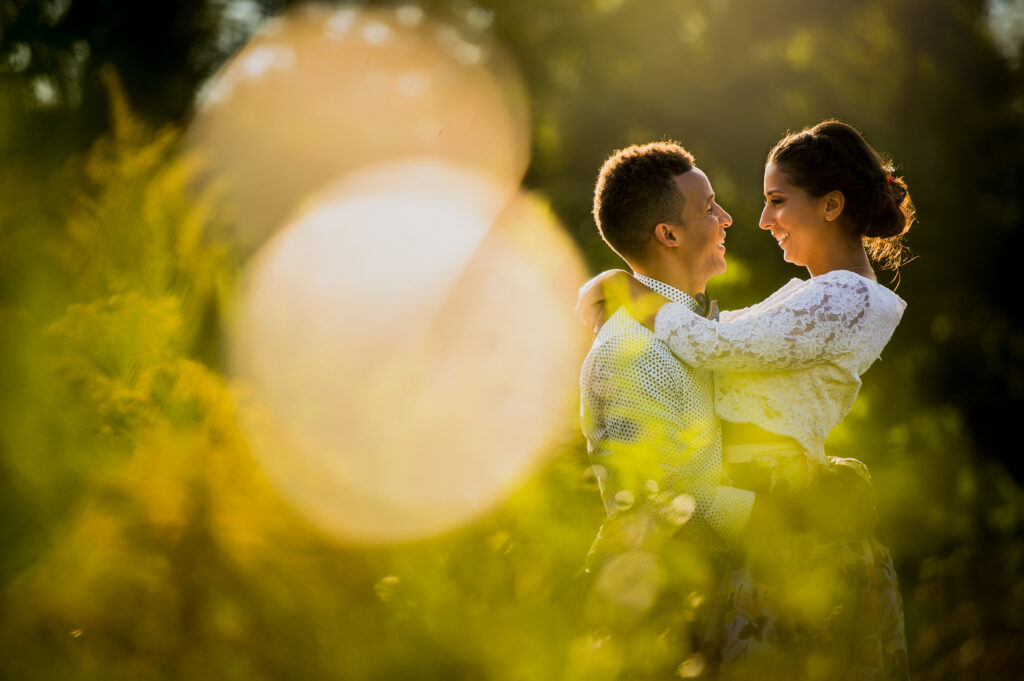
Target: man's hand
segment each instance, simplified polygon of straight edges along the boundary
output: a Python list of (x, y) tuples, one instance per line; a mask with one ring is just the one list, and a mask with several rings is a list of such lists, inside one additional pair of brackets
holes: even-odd
[(878, 521), (874, 490), (866, 467), (858, 460), (829, 457), (829, 464), (808, 491), (809, 514), (813, 525), (829, 536), (854, 539), (869, 536), (874, 530)]
[(878, 520), (873, 489), (865, 465), (854, 459), (839, 459), (831, 456), (829, 465), (822, 468), (818, 477), (809, 487), (797, 491), (776, 493), (758, 493), (745, 532), (748, 536), (762, 536), (774, 533), (814, 528), (831, 540), (852, 540), (869, 536), (874, 531)]
[(798, 505), (798, 512), (807, 526), (816, 528), (829, 538), (838, 539), (856, 539), (866, 537), (874, 531), (878, 521), (874, 492), (865, 465), (854, 459), (841, 459), (830, 457), (828, 466), (824, 467), (815, 482), (808, 488), (794, 495), (794, 500)]

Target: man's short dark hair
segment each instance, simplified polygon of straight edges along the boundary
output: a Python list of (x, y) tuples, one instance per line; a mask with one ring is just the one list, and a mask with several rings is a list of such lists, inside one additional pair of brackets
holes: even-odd
[(645, 254), (655, 226), (660, 223), (678, 222), (685, 202), (683, 194), (675, 184), (674, 178), (694, 168), (694, 159), (691, 153), (677, 143), (669, 141), (630, 146), (615, 152), (602, 166), (595, 189), (593, 213), (600, 234), (613, 250), (625, 258), (642, 258)]

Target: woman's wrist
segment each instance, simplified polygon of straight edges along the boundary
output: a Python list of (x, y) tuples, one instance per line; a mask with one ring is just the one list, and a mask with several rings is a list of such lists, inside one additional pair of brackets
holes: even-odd
[(627, 296), (622, 293), (627, 290), (627, 282), (633, 279), (631, 275), (623, 270), (609, 270), (601, 273), (592, 278), (579, 289), (577, 304), (575, 310), (579, 320), (596, 334), (610, 315), (621, 306)]
[(629, 310), (634, 319), (654, 332), (657, 314), (663, 305), (672, 301), (649, 288), (634, 277), (628, 277)]

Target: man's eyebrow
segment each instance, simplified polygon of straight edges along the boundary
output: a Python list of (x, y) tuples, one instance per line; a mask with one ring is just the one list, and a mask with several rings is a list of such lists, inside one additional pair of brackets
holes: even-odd
[(706, 197), (704, 201), (704, 205), (707, 205), (713, 202), (715, 198), (715, 194), (711, 193), (710, 195)]

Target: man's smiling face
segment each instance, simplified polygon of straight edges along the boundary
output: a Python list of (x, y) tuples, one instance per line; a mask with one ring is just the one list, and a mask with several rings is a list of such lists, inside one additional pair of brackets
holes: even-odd
[(698, 168), (693, 169), (675, 177), (674, 182), (684, 197), (685, 201), (679, 225), (683, 231), (683, 244), (678, 250), (684, 266), (695, 280), (706, 282), (710, 278), (726, 271), (725, 248), (726, 229), (732, 224), (732, 218), (717, 202), (710, 182), (705, 173)]

